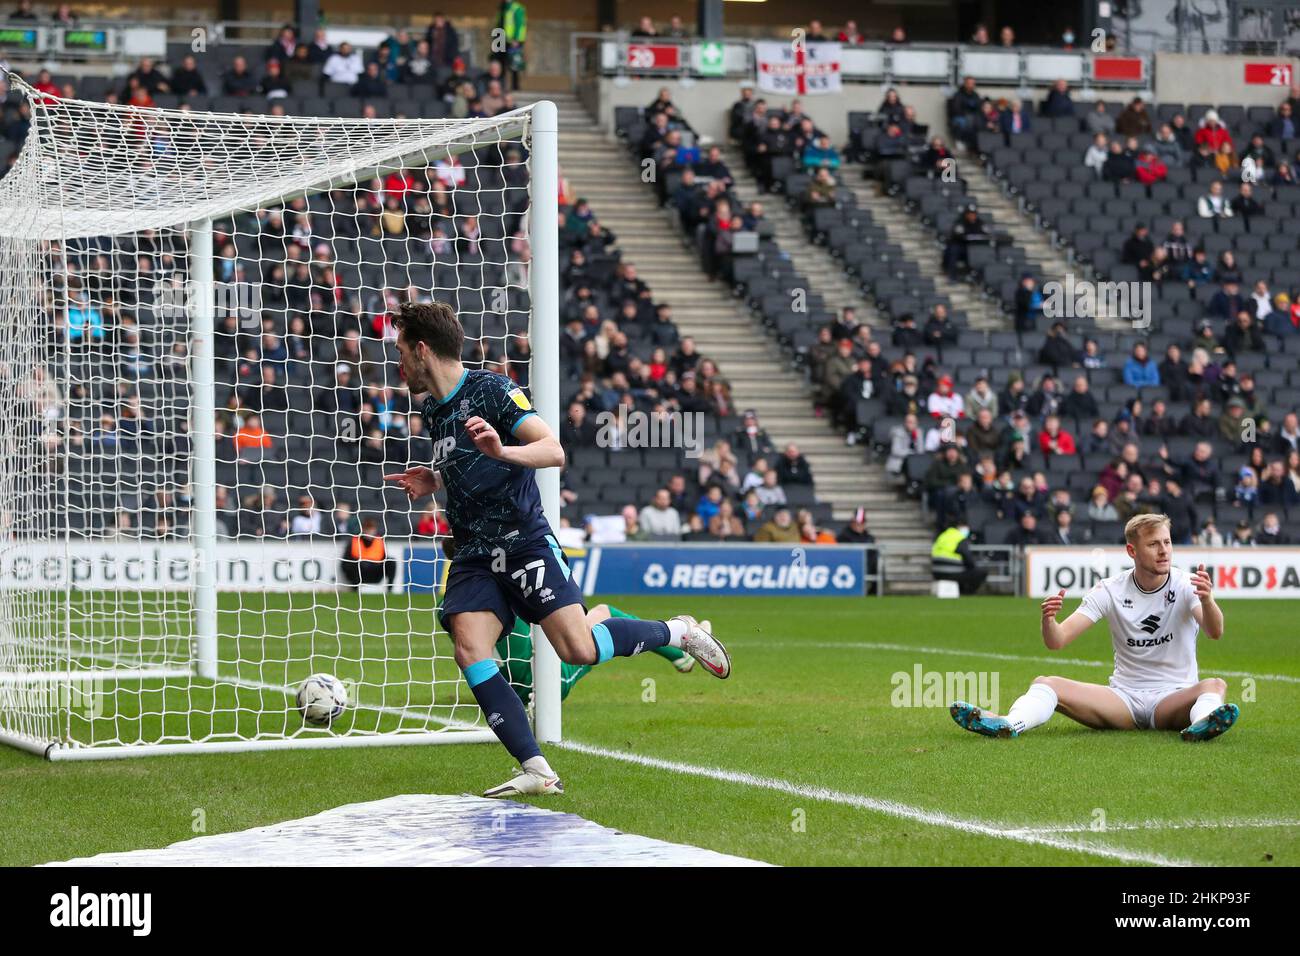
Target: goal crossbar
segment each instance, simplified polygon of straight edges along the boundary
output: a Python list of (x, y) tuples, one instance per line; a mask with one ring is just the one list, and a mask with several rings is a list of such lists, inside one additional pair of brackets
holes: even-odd
[[(413, 161), (460, 155), (480, 147), (484, 136), (501, 139), (527, 135), (536, 106), (523, 107), (491, 118), (463, 120), (441, 119), (361, 119), (232, 114), (124, 106), (55, 97), (37, 92), (18, 76), (9, 73), (10, 88), (23, 92), (32, 106), (33, 128), (41, 127), (37, 148), (20, 153), (19, 162), (40, 162), (43, 182), (59, 184), (41, 193), (50, 215), (30, 224), (21, 214), (22, 204), (10, 193), (21, 178), (11, 175), (0, 180), (0, 236), (22, 236), (49, 239), (83, 238), (166, 228), (220, 218), (237, 211), (279, 204), (408, 167)], [(265, 135), (264, 153), (275, 150), (276, 137), (293, 136), (295, 167), (312, 171), (307, 183), (288, 175), (250, 183), (238, 176), (243, 166), (233, 158), (197, 191), (181, 166), (179, 147), (171, 165), (150, 172), (158, 187), (177, 192), (169, 205), (125, 209), (82, 185), (109, 181), (128, 172), (129, 164), (114, 167), (115, 158), (78, 141), (77, 121), (94, 122), (98, 117), (120, 128), (136, 122), (143, 128), (156, 124), (197, 150), (227, 134), (232, 124), (254, 136)], [(339, 138), (361, 134), (369, 142), (341, 162), (331, 148)], [(258, 154), (251, 149), (243, 159), (256, 162)], [(56, 113), (66, 122), (54, 122), (49, 113)], [(304, 148), (300, 142), (314, 133)]]

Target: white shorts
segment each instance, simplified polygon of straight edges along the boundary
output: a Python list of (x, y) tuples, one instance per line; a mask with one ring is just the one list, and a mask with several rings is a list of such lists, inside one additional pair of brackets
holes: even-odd
[(1111, 683), (1108, 687), (1125, 703), (1131, 714), (1136, 727), (1141, 730), (1154, 729), (1154, 714), (1159, 703), (1165, 698), (1191, 685), (1170, 685), (1162, 687), (1146, 689), (1134, 689)]

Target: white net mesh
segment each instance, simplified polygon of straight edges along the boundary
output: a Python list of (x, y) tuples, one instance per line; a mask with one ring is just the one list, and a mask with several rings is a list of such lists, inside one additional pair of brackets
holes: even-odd
[[(433, 614), (442, 566), (433, 547), (448, 530), (435, 504), (410, 504), (381, 477), (432, 457), (421, 419), (397, 373), (391, 311), (404, 298), (450, 302), (467, 328), (467, 365), (502, 371), (529, 386), (529, 110), (472, 120), (343, 120), (146, 110), (41, 96), (14, 79), (32, 103), (32, 128), (16, 164), (0, 184), (0, 483), (0, 735), (77, 747), (423, 732), (474, 724), (480, 717)], [(204, 410), (195, 383), (194, 314), (204, 290), (190, 253), (190, 222), (212, 221), (215, 409)], [(317, 671), (335, 674), (348, 686), (354, 706), (328, 732), (305, 727), (286, 692)], [(199, 677), (195, 573), (210, 553), (217, 582), (215, 680)], [(195, 548), (195, 504), (214, 498), (218, 541), (211, 551)], [(360, 524), (374, 519), (384, 546), (380, 557)], [(195, 454), (214, 442), (215, 470)], [(510, 662), (516, 679), (528, 675), (521, 658)]]

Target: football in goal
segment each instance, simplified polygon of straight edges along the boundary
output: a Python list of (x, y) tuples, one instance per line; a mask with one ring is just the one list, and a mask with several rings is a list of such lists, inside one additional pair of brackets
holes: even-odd
[(296, 697), (298, 709), (307, 723), (316, 726), (330, 726), (341, 716), (348, 705), (348, 695), (345, 685), (331, 674), (314, 674), (303, 681), (298, 689)]

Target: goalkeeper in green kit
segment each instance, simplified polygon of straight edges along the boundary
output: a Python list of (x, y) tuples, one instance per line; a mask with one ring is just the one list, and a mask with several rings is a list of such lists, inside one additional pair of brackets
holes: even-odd
[[(510, 686), (528, 707), (533, 687), (532, 670), (533, 644), (530, 624), (517, 617), (510, 633), (499, 639), (495, 646), (499, 660), (498, 665)], [(695, 658), (680, 649), (665, 645), (654, 649), (654, 653), (670, 661), (679, 672), (687, 673), (695, 666)], [(577, 665), (561, 662), (561, 699), (566, 698), (577, 681), (593, 669), (592, 665)], [(639, 619), (633, 615), (612, 606), (601, 604), (590, 609), (586, 616), (588, 624), (595, 624), (612, 617)], [(708, 628), (709, 624), (702, 622), (701, 626)]]
[[(526, 708), (530, 706), (533, 687), (532, 669), (533, 645), (530, 624), (516, 616), (512, 630), (500, 638), (495, 645), (499, 668), (507, 682), (520, 698)], [(654, 653), (670, 661), (679, 672), (686, 673), (693, 669), (697, 659), (684, 651), (668, 645), (652, 649)], [(561, 700), (565, 699), (576, 682), (592, 670), (592, 665), (575, 665), (561, 661)], [(586, 611), (587, 624), (597, 624), (611, 617), (639, 620), (636, 616), (611, 606), (602, 604)], [(454, 542), (449, 539), (442, 544), (448, 567), (455, 548)], [(702, 627), (709, 628), (709, 622), (702, 622)], [(445, 590), (445, 569), (442, 590)]]

